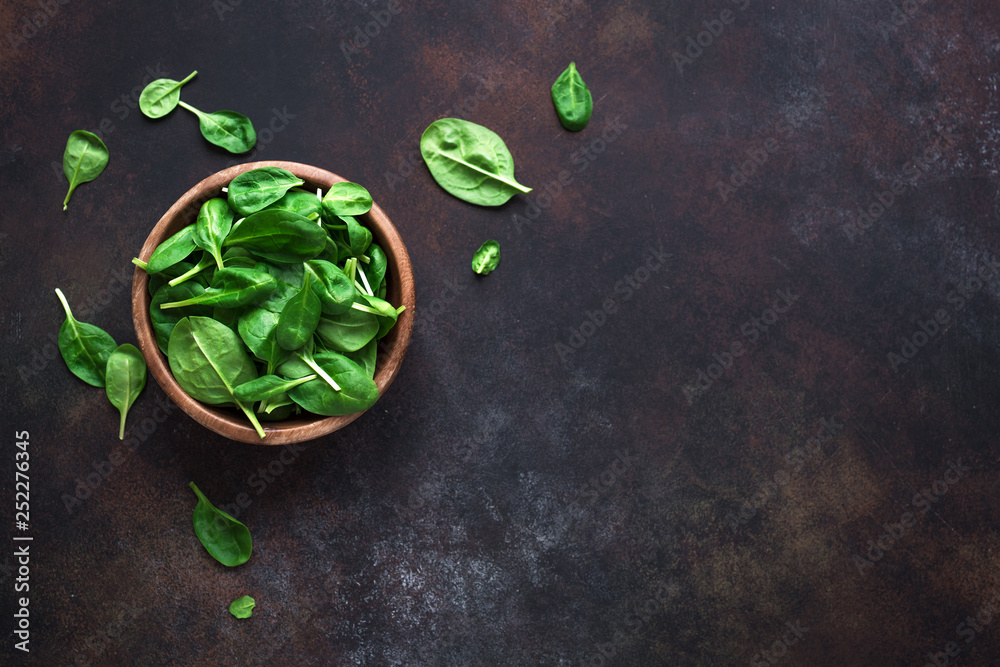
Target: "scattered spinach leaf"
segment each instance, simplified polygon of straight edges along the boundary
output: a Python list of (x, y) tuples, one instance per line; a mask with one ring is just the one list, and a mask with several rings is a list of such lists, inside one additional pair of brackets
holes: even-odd
[(106, 387), (106, 372), (108, 359), (117, 346), (113, 338), (105, 331), (94, 325), (77, 321), (73, 315), (62, 291), (57, 287), (55, 291), (64, 309), (66, 317), (59, 331), (58, 344), (61, 354), (68, 368), (78, 377), (89, 384), (98, 387)]
[(480, 275), (487, 275), (495, 269), (496, 269), (500, 261), (500, 250), (499, 243), (494, 240), (488, 240), (482, 244), (480, 248), (475, 253), (472, 260), (472, 268), (474, 272)]
[(251, 617), (255, 605), (255, 601), (252, 597), (245, 595), (232, 602), (229, 608), (230, 613), (236, 618), (243, 619)]
[(225, 110), (208, 113), (203, 112), (179, 100), (178, 105), (195, 114), (198, 118), (201, 132), (206, 140), (234, 154), (244, 153), (252, 149), (256, 142), (256, 134), (250, 119), (236, 112)]
[(183, 80), (179, 81), (166, 78), (156, 80), (147, 85), (140, 95), (139, 106), (143, 114), (152, 119), (160, 118), (173, 111), (179, 101), (181, 87), (192, 79), (198, 72), (194, 71)]
[(63, 203), (63, 211), (67, 210), (68, 203), (74, 191), (79, 184), (92, 181), (102, 173), (109, 161), (109, 152), (103, 141), (96, 135), (90, 132), (78, 129), (70, 134), (63, 156), (63, 170), (69, 182), (69, 188)]
[(519, 184), (514, 178), (514, 164), (511, 154), (500, 137), (489, 129), (458, 118), (444, 118), (434, 122), (423, 133), (420, 143), (421, 153), (432, 175), (439, 185), (453, 195), (470, 203), (485, 206), (500, 206), (516, 194), (530, 192), (531, 188)]
[(194, 509), (192, 518), (195, 534), (211, 556), (224, 565), (234, 567), (246, 562), (250, 558), (252, 550), (252, 541), (250, 533), (246, 526), (228, 514), (214, 507), (192, 481), (189, 485), (198, 498), (198, 503)]
[(143, 389), (146, 383), (147, 367), (141, 352), (134, 346), (130, 344), (122, 344), (108, 358), (106, 366), (106, 394), (112, 405), (119, 409), (121, 417), (120, 422), (119, 439), (123, 441), (127, 412)]
[(567, 69), (561, 73), (551, 87), (551, 96), (560, 121), (564, 128), (571, 131), (579, 131), (585, 128), (591, 117), (593, 106), (592, 94), (576, 68), (575, 63), (571, 62)]

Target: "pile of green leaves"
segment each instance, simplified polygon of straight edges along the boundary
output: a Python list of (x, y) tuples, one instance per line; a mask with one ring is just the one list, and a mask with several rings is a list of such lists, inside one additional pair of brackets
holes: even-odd
[(256, 133), (248, 117), (233, 111), (223, 110), (210, 113), (203, 112), (180, 100), (180, 89), (196, 75), (196, 70), (181, 81), (166, 78), (156, 80), (147, 85), (140, 95), (139, 106), (143, 114), (152, 119), (157, 119), (165, 116), (179, 106), (192, 112), (197, 116), (201, 133), (206, 140), (234, 154), (244, 153), (252, 149), (256, 142)]
[(65, 311), (66, 318), (59, 331), (58, 344), (61, 354), (70, 371), (82, 380), (93, 386), (105, 388), (108, 399), (120, 412), (119, 438), (123, 440), (127, 413), (146, 383), (147, 366), (139, 350), (131, 344), (118, 345), (108, 333), (99, 327), (76, 320), (62, 291), (57, 287), (55, 291)]
[(305, 182), (282, 168), (266, 167), (242, 173), (229, 184), (227, 195), (204, 202), (195, 222), (159, 244), (147, 262), (132, 260), (149, 273), (150, 317), (158, 346), (166, 354), (175, 379), (187, 394), (208, 405), (236, 407), (245, 414), (261, 438), (266, 437), (259, 420), (279, 420), (304, 412), (326, 416), (350, 415), (370, 408), (379, 397), (374, 378), (378, 341), (392, 329), (400, 312), (385, 300), (388, 257), (372, 239), (372, 233), (355, 217), (369, 212), (373, 202), (367, 190), (356, 183), (338, 182), (324, 196), (301, 189)]

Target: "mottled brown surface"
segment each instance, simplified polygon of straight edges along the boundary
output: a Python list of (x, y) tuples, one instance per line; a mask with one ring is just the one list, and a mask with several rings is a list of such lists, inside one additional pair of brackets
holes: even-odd
[[(407, 2), (349, 62), (342, 48), (385, 2), (53, 3), (55, 14), (15, 51), (6, 35), (39, 10), (37, 1), (0, 4), (0, 175), (5, 458), (0, 495), (13, 521), (13, 431), (31, 433), (31, 656), (3, 647), (12, 664), (720, 665), (774, 662), (789, 665), (921, 665), (956, 641), (949, 664), (1000, 665), (1000, 622), (958, 627), (1000, 592), (997, 469), (1000, 274), (973, 282), (980, 264), (998, 261), (999, 23), (995, 2), (913, 2), (911, 15), (889, 2), (572, 2)], [(364, 418), (279, 462), (276, 450), (225, 441), (173, 409), (152, 384), (134, 407), (126, 445), (114, 439), (118, 417), (104, 395), (72, 377), (50, 342), (63, 318), (52, 288), (62, 287), (81, 319), (104, 326), (119, 342), (134, 341), (129, 308), (130, 260), (162, 213), (194, 183), (232, 163), (276, 158), (315, 165), (366, 185), (403, 235), (413, 260), (419, 306), (408, 357), (390, 391)], [(520, 181), (536, 189), (498, 209), (472, 207), (440, 190), (418, 158), (418, 136), (434, 119), (458, 115), (487, 126), (507, 140)], [(202, 110), (233, 108), (253, 118), (261, 137), (258, 149), (238, 160), (201, 140), (195, 118), (182, 110), (152, 122), (116, 99), (141, 89), (148, 68), (175, 79), (200, 70), (181, 97)], [(213, 562), (192, 533), (190, 480), (221, 506), (249, 499), (239, 513), (255, 536), (254, 557), (233, 571)], [(69, 132), (102, 124), (113, 159), (102, 177), (77, 189), (67, 213), (59, 211), (67, 182), (55, 170)], [(563, 131), (550, 105), (549, 85), (572, 58), (595, 93), (595, 117), (581, 134)], [(728, 8), (734, 20), (681, 72), (673, 57)], [(487, 279), (470, 274), (470, 255), (488, 237), (500, 240), (504, 260)], [(945, 325), (896, 370), (888, 358), (941, 310)], [(907, 516), (913, 519), (869, 567), (858, 564), (884, 531)], [(863, 233), (851, 224), (899, 180), (890, 207)], [(2, 569), (4, 636), (12, 626), (13, 557)], [(252, 620), (230, 618), (227, 603), (245, 593), (258, 599)], [(636, 290), (625, 284), (661, 246), (667, 256)], [(743, 352), (717, 380), (697, 382), (737, 342)], [(735, 165), (753, 172), (737, 190), (719, 195)], [(779, 290), (797, 297), (774, 321), (767, 311)], [(76, 505), (66, 502), (89, 475), (101, 477)], [(772, 321), (753, 339), (751, 317)]]

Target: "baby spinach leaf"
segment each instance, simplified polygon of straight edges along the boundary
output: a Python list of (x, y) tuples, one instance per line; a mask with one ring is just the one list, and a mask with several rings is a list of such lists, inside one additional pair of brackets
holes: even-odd
[(245, 248), (257, 256), (277, 262), (293, 263), (306, 261), (317, 256), (324, 250), (326, 243), (326, 233), (317, 223), (291, 211), (266, 209), (252, 214), (232, 230), (224, 243), (225, 246), (236, 246)]
[(232, 602), (229, 608), (230, 613), (235, 617), (239, 619), (243, 619), (251, 617), (255, 604), (254, 598), (245, 595)]
[(281, 347), (290, 351), (299, 349), (312, 337), (320, 318), (322, 310), (320, 298), (313, 290), (311, 285), (313, 273), (306, 272), (302, 287), (297, 294), (288, 300), (280, 314), (275, 332), (276, 340)]
[(198, 249), (194, 239), (195, 225), (188, 225), (158, 245), (148, 261), (147, 272), (152, 273), (160, 273), (181, 262)]
[(219, 198), (213, 198), (203, 204), (199, 212), (194, 228), (194, 243), (200, 248), (211, 254), (215, 260), (218, 268), (222, 269), (224, 265), (221, 250), (222, 244), (231, 229), (234, 218), (234, 213), (225, 199)]
[(243, 216), (247, 216), (258, 211), (279, 200), (293, 187), (303, 185), (304, 181), (285, 169), (277, 167), (264, 167), (245, 172), (232, 180), (228, 187), (228, 199), (230, 206)]
[(184, 300), (160, 304), (160, 310), (201, 304), (228, 308), (233, 308), (264, 300), (278, 288), (277, 281), (267, 272), (248, 268), (235, 267), (224, 268), (215, 272), (210, 287), (201, 294)]
[(274, 202), (267, 205), (267, 209), (276, 209), (289, 210), (305, 217), (315, 216), (321, 214), (322, 210), (322, 204), (320, 198), (314, 193), (297, 189), (293, 189), (285, 193), (281, 198)]
[(375, 373), (378, 341), (374, 338), (359, 350), (351, 352), (346, 352), (342, 355), (356, 363), (365, 370), (368, 377), (373, 378)]
[(363, 347), (376, 336), (379, 330), (379, 322), (374, 314), (351, 308), (345, 312), (334, 316), (321, 318), (316, 330), (316, 335), (329, 349), (341, 352), (349, 352), (358, 350)]
[(532, 190), (516, 182), (512, 156), (500, 137), (485, 127), (456, 118), (444, 118), (434, 122), (423, 133), (420, 143), (421, 153), (432, 175), (439, 185), (453, 195), (470, 203), (485, 206), (499, 206), (518, 193), (526, 193)]
[(312, 285), (314, 291), (320, 299), (323, 313), (329, 315), (335, 315), (346, 312), (354, 301), (357, 291), (346, 274), (335, 264), (323, 260), (315, 259), (305, 263), (306, 271), (312, 273), (314, 277)]
[(234, 395), (240, 400), (250, 403), (270, 399), (278, 396), (303, 383), (316, 379), (317, 375), (311, 374), (295, 379), (288, 379), (275, 375), (265, 375), (246, 383), (237, 386), (234, 390)]
[(377, 244), (371, 244), (367, 250), (367, 254), (370, 259), (370, 263), (365, 268), (365, 272), (373, 289), (377, 289), (382, 283), (385, 275), (388, 263), (387, 257), (382, 249)]
[(116, 343), (108, 333), (94, 325), (77, 321), (74, 317), (64, 295), (60, 289), (56, 287), (55, 291), (65, 311), (66, 318), (59, 331), (58, 344), (62, 357), (70, 370), (78, 377), (89, 384), (98, 387), (105, 387), (107, 360), (117, 347)]
[(341, 390), (334, 390), (328, 383), (319, 378), (293, 388), (289, 392), (289, 396), (299, 405), (310, 412), (327, 416), (337, 416), (353, 414), (369, 409), (378, 400), (378, 390), (376, 385), (363, 369), (354, 362), (341, 355), (332, 355), (338, 359), (334, 362), (330, 356), (317, 355), (316, 363), (330, 374)]
[(355, 257), (362, 255), (371, 243), (372, 239), (372, 233), (352, 216), (341, 216), (341, 218), (347, 226), (347, 232), (351, 255)]
[(79, 184), (92, 181), (102, 173), (109, 161), (109, 153), (107, 147), (98, 136), (90, 132), (82, 130), (78, 130), (71, 133), (68, 139), (63, 158), (63, 170), (69, 182), (69, 189), (63, 203), (63, 211), (67, 210), (68, 203), (74, 191)]
[(164, 285), (153, 294), (149, 311), (152, 326), (158, 347), (166, 355), (170, 336), (176, 323), (184, 317), (192, 315), (208, 317), (212, 316), (213, 310), (211, 306), (197, 305), (182, 308), (162, 310), (161, 305), (165, 303), (184, 300), (199, 296), (205, 292), (205, 288), (199, 283), (194, 281), (189, 281), (176, 286)]
[(256, 142), (256, 134), (250, 119), (236, 112), (224, 110), (211, 113), (205, 113), (179, 100), (178, 105), (195, 114), (198, 118), (201, 132), (206, 140), (234, 154), (244, 153), (252, 149)]
[(141, 352), (134, 346), (130, 344), (122, 344), (108, 358), (106, 368), (106, 393), (110, 402), (119, 409), (121, 417), (120, 421), (119, 438), (124, 440), (124, 434), (127, 412), (143, 389), (146, 383), (147, 367)]
[(496, 269), (500, 261), (500, 250), (499, 243), (494, 240), (488, 240), (482, 244), (480, 248), (476, 251), (472, 260), (472, 268), (474, 272), (480, 275), (487, 275), (495, 269)]
[(194, 399), (210, 405), (221, 405), (234, 404), (247, 415), (260, 437), (264, 438), (265, 434), (253, 412), (241, 401), (234, 397), (233, 388), (257, 377), (257, 371), (253, 361), (243, 347), (237, 334), (223, 324), (207, 317), (190, 316), (181, 319), (173, 329), (168, 346), (168, 361), (174, 377), (183, 390)]
[(254, 355), (259, 359), (267, 360), (269, 352), (269, 338), (273, 339), (273, 334), (279, 318), (279, 314), (262, 307), (256, 307), (245, 311), (239, 318), (238, 329), (240, 337)]
[(192, 516), (195, 534), (211, 556), (224, 565), (232, 567), (245, 563), (250, 557), (252, 550), (252, 541), (250, 533), (246, 526), (225, 512), (215, 508), (192, 481), (189, 485), (199, 499)]
[(368, 212), (373, 204), (372, 198), (369, 192), (359, 184), (345, 181), (333, 184), (323, 198), (322, 207), (330, 216), (350, 216), (361, 215)]
[(364, 294), (362, 298), (365, 304), (356, 303), (352, 306), (358, 310), (371, 313), (376, 316), (379, 324), (379, 328), (376, 338), (382, 338), (393, 327), (397, 320), (398, 314), (396, 310), (391, 304), (380, 298)]
[(556, 79), (551, 88), (551, 96), (560, 121), (563, 127), (571, 131), (579, 131), (585, 128), (591, 117), (593, 105), (592, 96), (587, 86), (576, 68), (575, 63), (571, 62), (567, 69)]
[(152, 119), (160, 118), (171, 112), (178, 105), (181, 87), (192, 79), (198, 72), (194, 71), (181, 81), (165, 78), (156, 80), (147, 85), (140, 95), (139, 106), (143, 114)]

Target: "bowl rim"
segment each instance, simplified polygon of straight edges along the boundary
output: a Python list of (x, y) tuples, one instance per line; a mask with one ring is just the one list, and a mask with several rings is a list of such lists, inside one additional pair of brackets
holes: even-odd
[[(277, 422), (260, 422), (267, 436), (262, 440), (243, 414), (231, 409), (208, 406), (190, 397), (174, 379), (165, 356), (156, 344), (149, 315), (151, 296), (148, 292), (149, 275), (137, 266), (133, 274), (132, 295), (133, 323), (140, 348), (150, 373), (172, 401), (194, 420), (214, 432), (232, 440), (259, 445), (284, 445), (312, 440), (337, 431), (361, 416), (363, 412), (338, 417), (294, 418)], [(380, 400), (397, 375), (410, 342), (415, 314), (415, 287), (410, 259), (405, 245), (398, 231), (381, 208), (374, 202), (371, 211), (361, 217), (386, 255), (389, 267), (396, 269), (387, 289), (398, 292), (396, 307), (405, 306), (394, 327), (380, 342), (375, 378)], [(149, 233), (137, 258), (147, 261), (155, 248), (169, 236), (168, 231), (186, 217), (193, 225), (202, 204), (213, 197), (225, 196), (220, 190), (239, 174), (255, 169), (271, 166), (286, 169), (311, 185), (326, 190), (335, 183), (348, 180), (336, 174), (314, 166), (288, 161), (257, 161), (233, 166), (210, 175), (185, 192), (164, 214)]]

